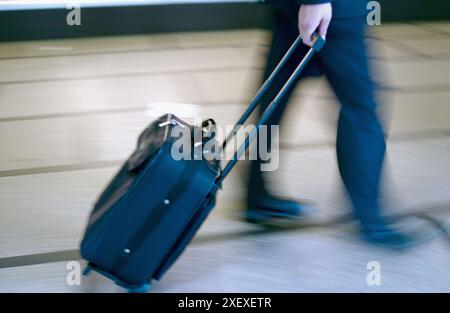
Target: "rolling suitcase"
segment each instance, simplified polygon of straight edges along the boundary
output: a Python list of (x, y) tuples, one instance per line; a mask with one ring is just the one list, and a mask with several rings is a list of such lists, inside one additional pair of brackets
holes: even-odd
[[(214, 133), (215, 122), (210, 119), (197, 126), (190, 125), (172, 114), (166, 114), (150, 124), (141, 134), (138, 140), (137, 147), (98, 199), (90, 215), (81, 244), (81, 256), (89, 262), (83, 274), (87, 274), (92, 270), (114, 280), (117, 284), (133, 292), (143, 292), (148, 290), (153, 279), (159, 280), (181, 254), (215, 205), (216, 194), (222, 183), (258, 133), (260, 126), (265, 124), (277, 106), (284, 92), (291, 87), (313, 55), (322, 48), (325, 42), (322, 38), (317, 37), (313, 46), (291, 76), (285, 85), (264, 113), (259, 122), (222, 170), (220, 161), (205, 157), (203, 146), (209, 140), (215, 140)], [(220, 147), (222, 151), (255, 109), (281, 69), (301, 44), (300, 36), (289, 49), (274, 71), (260, 89), (239, 121)], [(190, 157), (184, 158), (173, 158), (174, 144), (181, 143), (191, 151), (182, 151)], [(175, 127), (188, 130), (190, 134), (199, 132), (200, 136), (173, 136)]]

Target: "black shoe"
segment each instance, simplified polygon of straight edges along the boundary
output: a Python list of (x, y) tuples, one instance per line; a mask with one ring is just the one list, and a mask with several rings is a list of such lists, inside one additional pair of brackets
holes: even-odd
[(299, 203), (295, 201), (287, 199), (273, 197), (271, 196), (265, 196), (252, 201), (253, 200), (248, 201), (247, 208), (245, 212), (245, 220), (250, 223), (262, 223), (269, 222), (273, 220), (282, 219), (288, 219), (286, 220), (296, 219), (304, 215), (305, 211), (305, 207)]
[(361, 234), (363, 239), (367, 242), (371, 244), (395, 250), (403, 250), (412, 246), (414, 241), (408, 236), (400, 231), (390, 227), (386, 224), (379, 224), (375, 225), (361, 225)]

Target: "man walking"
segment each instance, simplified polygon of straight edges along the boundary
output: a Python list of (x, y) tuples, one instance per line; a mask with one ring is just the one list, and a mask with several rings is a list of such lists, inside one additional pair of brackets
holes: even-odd
[[(371, 243), (384, 245), (395, 248), (404, 246), (408, 241), (406, 237), (391, 227), (382, 215), (379, 199), (380, 179), (386, 146), (384, 132), (376, 111), (377, 105), (374, 93), (374, 84), (370, 75), (365, 38), (367, 6), (367, 0), (267, 0), (275, 9), (275, 26), (273, 38), (265, 73), (266, 78), (274, 69), (285, 53), (300, 33), (304, 43), (303, 51), (290, 61), (273, 87), (271, 92), (262, 103), (260, 113), (262, 113), (295, 68), (313, 42), (313, 34), (316, 32), (327, 40), (326, 45), (308, 66), (303, 76), (321, 74), (325, 75), (341, 105), (337, 131), (337, 159), (341, 176), (351, 201), (355, 217), (360, 221), (362, 236)], [(295, 218), (304, 214), (302, 205), (292, 200), (277, 198), (271, 195), (266, 188), (263, 174), (261, 170), (261, 159), (252, 162), (249, 178), (246, 217), (249, 222), (261, 222), (276, 218)], [(272, 117), (268, 124), (277, 126), (280, 122), (292, 91), (291, 89), (284, 98), (277, 112)]]

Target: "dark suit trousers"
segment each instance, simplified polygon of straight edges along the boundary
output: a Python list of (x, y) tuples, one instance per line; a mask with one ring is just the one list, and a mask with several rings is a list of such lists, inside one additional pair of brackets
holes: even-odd
[[(307, 68), (304, 75), (319, 74), (325, 75), (329, 82), (340, 103), (340, 113), (337, 129), (337, 159), (341, 176), (354, 208), (355, 215), (362, 223), (374, 223), (379, 221), (380, 217), (379, 198), (380, 178), (385, 151), (385, 135), (376, 112), (376, 102), (374, 94), (374, 84), (371, 78), (366, 50), (365, 33), (366, 28), (365, 19), (361, 17), (332, 20), (327, 37), (327, 43), (320, 53)], [(298, 35), (296, 16), (279, 13), (277, 17), (272, 44), (269, 55), (265, 73), (265, 78), (269, 75)], [(249, 201), (267, 194), (264, 184), (264, 177), (260, 170), (260, 161), (252, 161), (249, 183)], [(307, 50), (306, 45), (296, 59), (288, 65), (261, 105), (260, 115), (287, 79)], [(292, 89), (284, 98), (280, 107), (268, 124), (273, 125), (279, 125), (292, 91)], [(306, 182), (309, 177), (302, 177)]]

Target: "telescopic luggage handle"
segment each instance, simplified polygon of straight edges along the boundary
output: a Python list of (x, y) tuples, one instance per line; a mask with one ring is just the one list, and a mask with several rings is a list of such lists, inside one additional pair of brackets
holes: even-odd
[[(256, 126), (245, 139), (244, 143), (238, 148), (233, 157), (227, 164), (216, 181), (219, 186), (228, 175), (248, 148), (253, 139), (259, 132), (261, 126), (265, 125), (280, 103), (282, 98), (286, 93), (295, 83), (304, 69), (316, 52), (319, 52), (325, 44), (325, 39), (319, 36), (316, 36), (312, 47), (305, 56), (291, 75), (286, 83), (264, 112), (261, 118)], [(237, 131), (247, 120), (256, 108), (265, 94), (266, 94), (273, 82), (278, 76), (281, 70), (302, 42), (300, 35), (286, 53), (275, 69), (261, 87), (251, 102), (249, 106), (222, 144), (222, 152), (224, 151), (228, 143), (235, 135)]]

